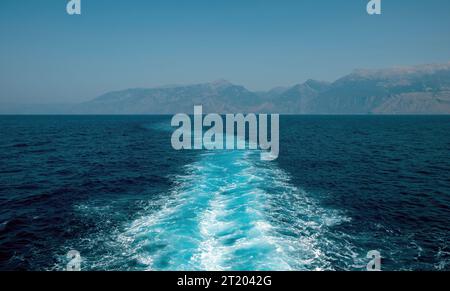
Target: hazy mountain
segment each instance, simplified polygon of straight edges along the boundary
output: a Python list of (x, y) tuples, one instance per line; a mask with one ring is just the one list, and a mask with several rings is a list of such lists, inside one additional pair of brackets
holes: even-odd
[(383, 70), (358, 70), (334, 82), (331, 86), (312, 101), (309, 113), (356, 114), (379, 113), (417, 114), (434, 113), (450, 113), (450, 63), (441, 65), (427, 65), (405, 68), (398, 68)]
[(84, 113), (135, 114), (169, 114), (181, 112), (191, 113), (194, 105), (202, 104), (206, 112), (228, 113), (226, 112), (274, 112), (292, 114), (433, 114), (450, 113), (450, 63), (438, 65), (425, 65), (413, 67), (388, 69), (384, 70), (358, 70), (332, 83), (310, 80), (288, 88), (278, 87), (266, 92), (252, 92), (241, 86), (235, 85), (223, 80), (211, 83), (186, 86), (177, 86), (148, 89), (132, 89), (116, 92), (108, 93), (93, 100), (74, 108), (74, 112)]
[(192, 113), (194, 105), (203, 105), (204, 112), (220, 112), (218, 113), (249, 111), (247, 112), (259, 111), (261, 108), (261, 99), (259, 95), (246, 89), (242, 86), (235, 85), (222, 80), (210, 83), (182, 86), (175, 86), (150, 89), (131, 89), (104, 94), (90, 102), (84, 103), (74, 107), (72, 112), (77, 113), (100, 114), (162, 114), (185, 113)]
[(272, 100), (273, 104), (276, 104), (275, 108), (280, 112), (292, 114), (306, 114), (311, 112), (311, 107), (313, 103), (320, 95), (322, 93), (328, 89), (330, 85), (329, 83), (312, 80), (309, 80), (304, 83), (296, 85), (287, 90), (286, 90), (275, 99)]
[(278, 87), (266, 92), (252, 92), (241, 86), (222, 80), (210, 83), (191, 85), (177, 85), (146, 89), (130, 89), (107, 93), (91, 101), (76, 105), (40, 106), (3, 106), (1, 113), (17, 113), (21, 114), (32, 113), (40, 114), (47, 113), (94, 114), (159, 114), (192, 113), (194, 105), (203, 105), (204, 112), (231, 113), (261, 112), (295, 114), (450, 114), (450, 63), (446, 64), (428, 65), (380, 70), (358, 70), (331, 83), (312, 80), (288, 88)]

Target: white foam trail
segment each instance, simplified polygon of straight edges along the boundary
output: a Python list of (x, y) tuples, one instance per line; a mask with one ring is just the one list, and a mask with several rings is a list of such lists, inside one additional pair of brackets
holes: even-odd
[(331, 268), (322, 248), (328, 228), (346, 219), (335, 212), (322, 208), (306, 193), (293, 186), (288, 175), (273, 163), (259, 161), (259, 153), (246, 151), (215, 151), (203, 153), (198, 161), (188, 167), (186, 176), (178, 177), (180, 184), (173, 191), (161, 210), (136, 220), (121, 237), (122, 242), (129, 244), (134, 257), (145, 269), (170, 270), (294, 270), (327, 269)]

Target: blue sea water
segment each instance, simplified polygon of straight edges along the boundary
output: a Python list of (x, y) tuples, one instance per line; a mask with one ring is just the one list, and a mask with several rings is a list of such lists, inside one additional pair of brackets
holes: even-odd
[(373, 249), (381, 252), (383, 270), (450, 270), (450, 116), (282, 116), (280, 122), (280, 157), (274, 162), (261, 161), (259, 151), (174, 151), (171, 146), (170, 116), (0, 116), (0, 270), (64, 270), (67, 263), (66, 253), (74, 249), (82, 253), (82, 270), (364, 270), (368, 261), (366, 254)]

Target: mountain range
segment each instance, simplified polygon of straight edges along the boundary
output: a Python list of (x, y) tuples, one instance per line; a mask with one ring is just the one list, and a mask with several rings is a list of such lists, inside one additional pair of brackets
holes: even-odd
[[(193, 113), (193, 105), (203, 105), (204, 112), (227, 113), (246, 113), (251, 112), (262, 113), (299, 114), (450, 114), (450, 63), (444, 64), (423, 65), (376, 70), (357, 70), (333, 82), (327, 82), (312, 80), (286, 88), (278, 87), (266, 92), (257, 92), (251, 91), (242, 86), (233, 84), (224, 80), (201, 84), (132, 89), (110, 92), (84, 103), (67, 106), (53, 106), (47, 113), (82, 114), (160, 114)], [(12, 113), (45, 113), (45, 107), (40, 106), (38, 112), (22, 112), (34, 110), (30, 107)]]

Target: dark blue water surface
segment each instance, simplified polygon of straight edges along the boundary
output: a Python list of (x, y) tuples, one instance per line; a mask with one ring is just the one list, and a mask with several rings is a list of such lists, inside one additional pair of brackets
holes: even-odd
[(385, 270), (450, 270), (450, 116), (282, 116), (280, 128), (281, 135), (279, 159), (273, 162), (261, 161), (259, 153), (252, 151), (174, 151), (171, 146), (170, 116), (0, 116), (0, 270), (62, 270), (66, 268), (68, 251), (77, 250), (82, 254), (82, 270), (364, 270), (368, 260), (366, 256), (369, 251), (378, 250), (383, 258), (381, 267)]

